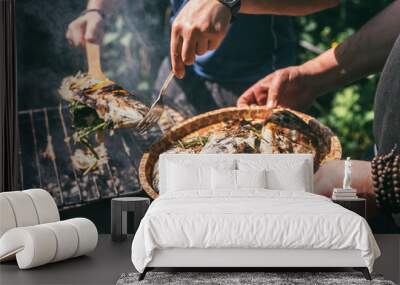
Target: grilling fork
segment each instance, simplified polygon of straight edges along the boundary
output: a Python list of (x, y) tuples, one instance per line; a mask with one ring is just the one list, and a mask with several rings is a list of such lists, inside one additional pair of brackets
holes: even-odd
[(139, 133), (143, 133), (159, 120), (163, 112), (164, 108), (163, 100), (163, 96), (166, 95), (168, 87), (170, 83), (174, 76), (174, 72), (170, 71), (159, 92), (158, 96), (151, 106), (149, 110), (146, 114), (144, 118), (140, 121), (137, 127)]

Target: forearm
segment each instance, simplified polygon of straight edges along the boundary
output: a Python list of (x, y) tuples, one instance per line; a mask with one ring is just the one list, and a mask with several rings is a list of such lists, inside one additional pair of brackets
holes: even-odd
[(316, 58), (307, 62), (300, 66), (301, 71), (307, 74), (311, 75), (312, 80), (309, 84), (315, 84), (316, 92), (321, 95), (342, 86), (381, 70), (400, 31), (400, 0), (393, 3), (366, 24), (357, 32), (351, 36), (336, 48), (328, 50)]
[(119, 4), (120, 0), (89, 0), (87, 5), (87, 9), (98, 9), (103, 11), (108, 14), (111, 14), (115, 8), (116, 5)]
[(301, 16), (311, 14), (338, 5), (339, 0), (242, 0), (240, 12), (248, 14), (271, 14), (280, 15), (297, 16)]

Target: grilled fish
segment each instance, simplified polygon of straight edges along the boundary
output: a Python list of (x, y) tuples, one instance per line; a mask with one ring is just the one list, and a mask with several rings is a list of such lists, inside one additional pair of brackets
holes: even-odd
[(320, 145), (317, 133), (305, 122), (295, 114), (286, 110), (280, 110), (273, 113), (265, 122), (262, 131), (262, 138), (260, 145), (260, 153), (312, 153), (316, 162), (319, 162), (319, 155), (317, 150), (320, 149), (319, 145)]
[(137, 100), (134, 95), (112, 81), (107, 79), (102, 81), (97, 80), (88, 74), (79, 73), (75, 76), (69, 76), (64, 79), (59, 90), (60, 96), (65, 100), (71, 103), (79, 103), (96, 111), (99, 118), (114, 128), (135, 128), (149, 110), (143, 103)]

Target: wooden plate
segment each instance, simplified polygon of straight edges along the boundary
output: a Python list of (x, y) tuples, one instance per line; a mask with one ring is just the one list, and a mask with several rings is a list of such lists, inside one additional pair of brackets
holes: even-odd
[[(229, 107), (205, 113), (186, 120), (173, 128), (151, 146), (148, 152), (144, 153), (140, 162), (139, 173), (140, 182), (145, 192), (153, 199), (158, 198), (158, 193), (153, 189), (152, 182), (153, 169), (158, 159), (160, 154), (172, 147), (174, 141), (181, 139), (190, 135), (198, 135), (202, 133), (204, 128), (214, 124), (229, 120), (252, 119), (252, 120), (261, 119), (263, 120), (267, 118), (274, 112), (282, 110), (280, 109), (269, 110), (264, 107), (238, 108), (234, 107)], [(339, 140), (330, 129), (312, 117), (303, 113), (286, 109), (301, 118), (312, 127), (314, 131), (320, 133), (321, 140), (328, 150), (319, 163), (313, 168), (317, 169), (323, 163), (329, 160), (340, 159), (342, 154), (341, 147)]]

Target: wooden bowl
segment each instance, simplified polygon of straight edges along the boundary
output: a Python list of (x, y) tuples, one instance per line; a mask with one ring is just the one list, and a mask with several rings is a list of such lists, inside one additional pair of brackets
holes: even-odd
[[(153, 169), (159, 157), (159, 155), (173, 146), (173, 142), (192, 134), (199, 134), (199, 130), (210, 125), (229, 120), (239, 120), (244, 118), (249, 119), (266, 119), (274, 112), (282, 110), (281, 108), (272, 110), (262, 107), (240, 108), (230, 107), (208, 112), (191, 118), (186, 120), (174, 127), (157, 141), (150, 146), (148, 152), (144, 153), (141, 160), (139, 170), (139, 176), (140, 182), (145, 192), (153, 199), (158, 198), (158, 193), (153, 189), (152, 182)], [(285, 109), (295, 114), (302, 119), (313, 128), (313, 130), (321, 134), (320, 137), (329, 150), (317, 165), (313, 167), (316, 169), (323, 163), (329, 160), (340, 159), (342, 153), (340, 141), (329, 128), (325, 126), (314, 118), (303, 113), (288, 109)]]

